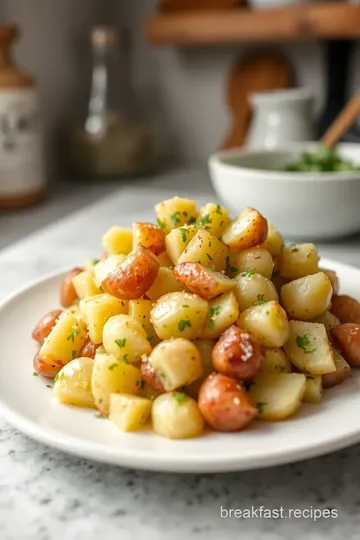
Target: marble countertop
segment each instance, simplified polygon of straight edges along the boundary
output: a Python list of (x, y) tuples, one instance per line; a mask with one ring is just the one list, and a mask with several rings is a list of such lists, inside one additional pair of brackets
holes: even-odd
[[(320, 458), (281, 467), (231, 474), (199, 475), (160, 474), (134, 471), (99, 464), (67, 455), (32, 441), (0, 419), (0, 540), (76, 540), (83, 537), (89, 540), (116, 540), (182, 540), (186, 538), (197, 540), (237, 540), (241, 538), (252, 540), (322, 539), (337, 540), (341, 537), (349, 539), (359, 538), (360, 518), (360, 445)], [(78, 262), (89, 256), (96, 256), (100, 249), (99, 240), (103, 230), (116, 223), (125, 225), (131, 219), (150, 219), (152, 206), (157, 201), (174, 193), (196, 197), (201, 202), (214, 197), (204, 175), (196, 170), (155, 178), (151, 185), (139, 182), (135, 188), (125, 183), (120, 190), (109, 189), (110, 196), (14, 243), (15, 239), (23, 236), (24, 225), (10, 216), (0, 217), (1, 245), (11, 244), (0, 253), (0, 300), (18, 287), (46, 273)], [(311, 519), (221, 519), (220, 507), (243, 509), (255, 507), (294, 509), (331, 508), (338, 510), (338, 519), (322, 518), (315, 522)], [(352, 238), (347, 241), (320, 246), (320, 254), (360, 266), (360, 238)], [(39, 223), (48, 224), (53, 216), (51, 205), (38, 210), (38, 218), (24, 216), (28, 231), (35, 229)], [(64, 202), (59, 216), (79, 207), (69, 195), (69, 203)], [(103, 193), (98, 189), (97, 196), (81, 197), (83, 206)]]

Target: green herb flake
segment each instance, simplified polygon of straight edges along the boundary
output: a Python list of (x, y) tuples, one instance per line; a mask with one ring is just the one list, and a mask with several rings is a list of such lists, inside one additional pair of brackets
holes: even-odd
[(181, 221), (179, 217), (181, 213), (178, 211), (176, 212), (170, 216), (170, 218), (173, 222), (175, 226), (176, 225)]
[(139, 388), (143, 390), (145, 387), (145, 380), (143, 379), (141, 379), (141, 381), (136, 383)]
[(159, 218), (157, 218), (157, 223), (160, 228), (163, 229), (167, 226), (166, 225), (165, 221), (164, 221)]
[(93, 260), (92, 258), (91, 264), (94, 266), (100, 262), (100, 259), (98, 259), (94, 258)]
[(70, 340), (74, 343), (74, 340), (77, 335), (80, 334), (80, 331), (75, 329), (73, 329), (71, 333), (67, 338), (67, 341), (71, 341)]
[(77, 355), (77, 351), (76, 350), (72, 350), (72, 360), (74, 360), (75, 359)]
[(188, 229), (181, 227), (180, 226), (179, 230), (181, 234), (182, 240), (184, 242), (188, 241), (187, 240), (187, 237), (190, 232)]
[(291, 252), (294, 253), (299, 251), (300, 250), (296, 247), (292, 247), (294, 248), (291, 248)]
[(212, 261), (213, 259), (210, 254), (206, 253), (208, 254), (206, 254), (209, 261)]
[(312, 376), (308, 375), (306, 377), (307, 380), (314, 380), (316, 379)]
[(54, 388), (49, 384), (47, 384), (46, 387), (50, 389)]
[(296, 342), (297, 346), (303, 350), (305, 354), (310, 354), (316, 351), (316, 347), (310, 350), (306, 348), (310, 345), (310, 341), (306, 333), (303, 336), (299, 335), (296, 336)]
[(261, 259), (261, 256), (257, 256), (256, 258), (255, 256), (255, 260)]
[(104, 292), (104, 290), (101, 284), (99, 287), (100, 292), (101, 291), (102, 292)]
[(126, 338), (121, 338), (123, 339), (119, 339), (115, 340), (115, 342), (118, 346), (120, 349), (125, 347), (126, 343)]
[(261, 305), (265, 303), (264, 296), (264, 294), (259, 294), (257, 295), (258, 301), (253, 305)]
[(108, 369), (111, 371), (117, 367), (119, 367), (119, 363), (117, 362), (115, 363), (114, 363), (108, 366)]
[(248, 269), (247, 271), (242, 273), (242, 276), (245, 277), (251, 277), (255, 274), (255, 270), (253, 267), (252, 269)]
[(55, 376), (53, 380), (54, 384), (59, 378), (60, 372), (58, 372)]
[(216, 213), (222, 215), (222, 212), (221, 207), (218, 203), (216, 206)]
[(35, 371), (33, 371), (33, 376), (37, 377), (38, 376), (40, 375)]
[(106, 418), (105, 415), (101, 414), (103, 413), (99, 413), (95, 415), (95, 418), (99, 419), (103, 419)]
[(238, 268), (231, 265), (230, 262), (230, 258), (228, 255), (226, 258), (226, 271), (233, 273), (239, 272), (237, 271), (239, 270)]
[(148, 337), (147, 335), (147, 340), (151, 343), (155, 339), (153, 335), (149, 335)]
[(256, 406), (258, 410), (258, 413), (261, 414), (264, 412), (264, 409), (267, 404), (266, 402), (258, 402), (257, 401)]
[(123, 354), (122, 361), (127, 364), (129, 363), (128, 359), (128, 355), (126, 353), (124, 356)]
[(186, 327), (191, 327), (191, 322), (188, 320), (180, 319), (178, 325), (178, 327), (181, 332), (185, 330)]
[(187, 398), (187, 395), (185, 393), (181, 392), (182, 393), (176, 393), (175, 392), (174, 397), (179, 404), (181, 404), (185, 402)]
[(205, 214), (205, 215), (200, 217), (198, 220), (198, 224), (203, 227), (212, 223), (212, 221), (209, 215), (210, 214)]
[(196, 222), (196, 217), (192, 216), (188, 221), (188, 224), (195, 224)]
[(189, 308), (190, 306), (186, 304), (183, 304), (182, 307), (185, 308)]
[(189, 214), (185, 211), (181, 213), (184, 215), (182, 216), (187, 217), (188, 215)]
[(212, 331), (214, 330), (215, 326), (215, 319), (218, 314), (219, 316), (219, 314), (221, 310), (221, 306), (210, 307), (210, 317), (208, 325), (208, 328)]

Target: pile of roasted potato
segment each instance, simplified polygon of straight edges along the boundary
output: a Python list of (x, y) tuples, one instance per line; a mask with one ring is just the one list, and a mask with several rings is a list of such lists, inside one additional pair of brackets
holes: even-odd
[(102, 237), (105, 252), (99, 260), (91, 260), (67, 273), (61, 285), (60, 300), (63, 309), (52, 310), (34, 328), (33, 337), (41, 346), (34, 359), (34, 374), (54, 378), (53, 393), (62, 403), (98, 409), (98, 417), (108, 417), (121, 429), (131, 431), (151, 426), (158, 435), (170, 438), (185, 438), (199, 436), (207, 426), (218, 431), (240, 431), (256, 419), (278, 421), (292, 416), (304, 402), (320, 403), (324, 389), (340, 384), (350, 375), (351, 367), (360, 365), (360, 305), (355, 299), (339, 295), (338, 278), (333, 271), (320, 268), (316, 247), (310, 243), (285, 246), (281, 234), (255, 209), (247, 208), (233, 221), (223, 206), (210, 203), (197, 210), (195, 201), (175, 197), (155, 205), (157, 224), (135, 222), (131, 228), (113, 227)]

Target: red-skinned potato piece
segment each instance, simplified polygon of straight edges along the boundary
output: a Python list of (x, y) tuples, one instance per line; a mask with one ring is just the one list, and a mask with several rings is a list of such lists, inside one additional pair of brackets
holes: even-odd
[(261, 244), (267, 239), (268, 227), (267, 221), (258, 211), (253, 208), (246, 208), (237, 218), (228, 225), (222, 235), (223, 242), (231, 248), (235, 250), (244, 250)]
[(223, 374), (241, 381), (250, 382), (261, 369), (263, 354), (262, 346), (258, 340), (249, 334), (249, 332), (232, 324), (221, 336), (219, 340), (215, 345), (212, 351), (212, 360), (215, 370)]
[(147, 361), (141, 363), (140, 368), (143, 380), (153, 389), (159, 392), (165, 392), (162, 381), (158, 378), (151, 363)]
[(34, 357), (33, 361), (33, 365), (34, 369), (38, 374), (43, 376), (47, 378), (54, 378), (59, 372), (62, 368), (64, 364), (62, 362), (47, 358), (46, 358), (38, 353)]
[(257, 415), (257, 409), (253, 404), (250, 397), (244, 388), (233, 379), (221, 374), (210, 374), (200, 387), (198, 399), (198, 404), (200, 411), (207, 422), (214, 430), (224, 432), (230, 432), (239, 431), (247, 427)]
[(77, 355), (78, 358), (85, 357), (92, 358), (94, 360), (97, 347), (92, 341), (91, 341), (89, 337), (85, 342), (83, 346), (79, 351)]
[(74, 287), (72, 281), (73, 277), (74, 277), (83, 271), (83, 269), (76, 267), (71, 270), (66, 274), (60, 287), (60, 304), (66, 308), (71, 306), (78, 298)]
[(138, 222), (133, 222), (133, 247), (140, 245), (144, 246), (156, 255), (159, 255), (165, 251), (165, 233), (161, 228), (154, 224), (150, 223)]
[(220, 273), (210, 269), (200, 264), (192, 262), (184, 262), (175, 266), (174, 271), (175, 277), (190, 291), (207, 300), (212, 300), (217, 296), (232, 289), (235, 285), (235, 282), (226, 276)]
[(118, 267), (108, 274), (106, 278), (102, 282), (102, 286), (105, 292), (123, 300), (131, 300), (142, 297), (153, 283), (157, 275), (159, 268), (159, 262), (156, 256), (148, 249), (142, 246), (137, 246)]
[(360, 324), (350, 323), (346, 323), (336, 327), (331, 330), (331, 334), (332, 340), (335, 346), (340, 352), (348, 363), (352, 366), (356, 367), (360, 367)]
[(41, 345), (45, 342), (44, 341), (48, 336), (55, 325), (57, 320), (61, 314), (63, 310), (57, 309), (49, 312), (38, 322), (33, 331), (32, 334), (33, 339)]
[(331, 307), (330, 311), (339, 319), (341, 323), (353, 323), (360, 324), (360, 303), (352, 297), (345, 295), (334, 295), (331, 301)]

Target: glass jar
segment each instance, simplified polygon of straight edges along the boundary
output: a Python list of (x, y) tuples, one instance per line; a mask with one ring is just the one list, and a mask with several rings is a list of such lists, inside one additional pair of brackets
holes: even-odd
[(111, 27), (95, 27), (91, 33), (92, 54), (93, 58), (92, 81), (87, 114), (85, 120), (72, 126), (67, 141), (67, 158), (72, 172), (87, 178), (92, 177), (116, 177), (142, 175), (153, 172), (156, 162), (155, 138), (150, 128), (139, 122), (139, 107), (134, 106), (135, 97), (131, 90), (126, 67), (126, 41), (124, 32)]

